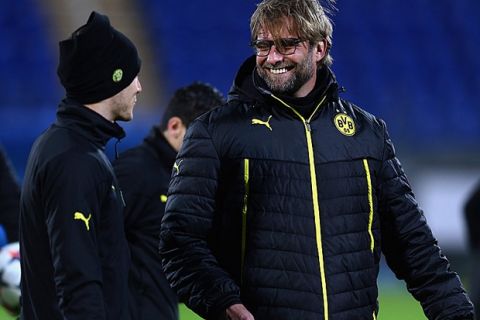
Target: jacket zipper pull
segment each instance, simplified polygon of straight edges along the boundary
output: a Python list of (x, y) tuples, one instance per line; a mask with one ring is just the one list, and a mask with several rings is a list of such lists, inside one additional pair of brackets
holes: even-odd
[(308, 120), (306, 120), (305, 123), (306, 127), (309, 132), (311, 132), (311, 128), (310, 124)]

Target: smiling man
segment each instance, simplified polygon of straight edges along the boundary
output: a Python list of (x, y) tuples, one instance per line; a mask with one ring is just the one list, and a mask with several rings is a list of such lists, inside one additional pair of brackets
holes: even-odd
[(343, 320), (376, 319), (379, 310), (377, 282), (381, 252), (398, 277), (406, 281), (408, 289), (421, 304), (428, 319), (473, 319), (473, 308), (456, 273), (450, 271), (448, 260), (443, 256), (415, 198), (395, 152), (384, 122), (351, 103), (338, 97), (339, 87), (331, 70), (332, 24), (323, 7), (315, 0), (265, 0), (259, 4), (251, 19), (252, 46), (255, 52), (240, 68), (226, 106), (215, 109), (191, 124), (177, 158), (178, 169), (173, 172), (166, 209), (161, 228), (161, 250), (165, 274), (181, 299), (192, 309), (207, 319)]

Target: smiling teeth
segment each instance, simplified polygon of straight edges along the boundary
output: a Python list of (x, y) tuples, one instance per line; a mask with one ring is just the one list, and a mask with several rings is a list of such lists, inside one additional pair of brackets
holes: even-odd
[(285, 68), (281, 68), (279, 69), (270, 69), (271, 72), (275, 74), (279, 74), (286, 73), (287, 71), (287, 69)]

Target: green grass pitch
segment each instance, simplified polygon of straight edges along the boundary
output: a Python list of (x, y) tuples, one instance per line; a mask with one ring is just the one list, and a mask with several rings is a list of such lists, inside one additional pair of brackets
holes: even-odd
[[(380, 312), (378, 320), (426, 320), (426, 319), (420, 306), (406, 291), (406, 289), (381, 289), (379, 298), (380, 306)], [(182, 305), (180, 307), (180, 320), (197, 320), (201, 319), (186, 307)], [(0, 309), (0, 320), (14, 320), (15, 318), (10, 316), (4, 311)]]
[[(379, 297), (380, 309), (378, 320), (427, 320), (418, 302), (403, 288), (380, 288), (380, 293)], [(198, 320), (202, 318), (197, 316), (185, 306), (180, 306), (180, 320)]]

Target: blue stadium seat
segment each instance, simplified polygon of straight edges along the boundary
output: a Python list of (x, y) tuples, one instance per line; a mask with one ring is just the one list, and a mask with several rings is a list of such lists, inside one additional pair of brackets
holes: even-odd
[(38, 1), (26, 0), (18, 0), (14, 1), (0, 1), (0, 8), (0, 55), (0, 64), (3, 76), (0, 83), (3, 89), (8, 89), (0, 101), (0, 106), (21, 106), (25, 108), (34, 107), (44, 103), (57, 103), (59, 95), (59, 89), (54, 76), (56, 63), (54, 61), (55, 57), (50, 46), (46, 23), (41, 16)]

